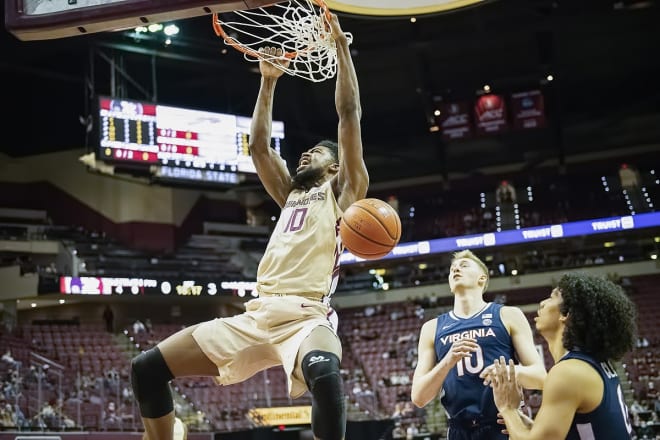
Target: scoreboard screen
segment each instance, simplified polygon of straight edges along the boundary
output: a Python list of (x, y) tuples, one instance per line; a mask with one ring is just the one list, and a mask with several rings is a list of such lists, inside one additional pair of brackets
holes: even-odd
[[(97, 159), (109, 162), (150, 166), (154, 176), (164, 179), (182, 180), (198, 180), (222, 183), (239, 183), (241, 175), (257, 174), (248, 147), (251, 118), (237, 115), (217, 113), (107, 97), (99, 97), (98, 129), (100, 137)], [(273, 121), (271, 146), (280, 154), (280, 146), (284, 136), (284, 124), (280, 121)]]

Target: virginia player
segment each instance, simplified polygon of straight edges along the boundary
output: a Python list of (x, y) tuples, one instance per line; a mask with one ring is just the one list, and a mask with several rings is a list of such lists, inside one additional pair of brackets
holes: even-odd
[(504, 358), (495, 362), (495, 370), (492, 379), (495, 402), (502, 415), (511, 439), (542, 440), (564, 439), (573, 440), (620, 440), (631, 439), (632, 429), (618, 376), (609, 361), (621, 359), (625, 352), (633, 348), (635, 329), (635, 307), (619, 286), (602, 278), (578, 273), (571, 273), (563, 276), (549, 297), (540, 303), (538, 315), (535, 319), (537, 329), (546, 340), (551, 354), (556, 363), (549, 372), (544, 387), (542, 403), (534, 422), (521, 416), (517, 410), (519, 398), (515, 374), (510, 378)]
[(483, 295), (489, 280), (488, 269), (482, 261), (468, 249), (454, 254), (450, 268), (449, 281), (450, 288), (455, 297), (453, 310), (428, 321), (423, 326), (420, 333), (417, 366), (414, 373), (411, 396), (413, 403), (419, 407), (425, 406), (441, 392), (441, 401), (449, 417), (448, 440), (486, 440), (507, 439), (497, 422), (497, 411), (493, 399), (492, 390), (488, 386), (489, 374), (494, 368), (493, 362), (503, 356), (507, 360), (516, 358), (520, 363), (514, 367), (519, 384), (528, 389), (542, 389), (546, 373), (544, 365), (535, 347), (530, 325), (519, 308), (484, 302)]

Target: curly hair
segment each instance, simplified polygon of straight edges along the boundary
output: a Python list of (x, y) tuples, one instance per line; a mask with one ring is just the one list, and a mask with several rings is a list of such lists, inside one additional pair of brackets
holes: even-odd
[(326, 148), (330, 151), (336, 161), (338, 161), (339, 160), (338, 143), (327, 139), (318, 142), (316, 145), (325, 147)]
[(557, 287), (561, 292), (563, 302), (560, 308), (561, 313), (568, 317), (563, 337), (563, 346), (570, 350), (577, 348), (591, 355), (599, 361), (618, 360), (622, 358), (625, 353), (633, 348), (636, 331), (636, 309), (634, 304), (626, 294), (621, 287), (603, 278), (583, 273), (576, 272), (563, 275), (559, 281)]

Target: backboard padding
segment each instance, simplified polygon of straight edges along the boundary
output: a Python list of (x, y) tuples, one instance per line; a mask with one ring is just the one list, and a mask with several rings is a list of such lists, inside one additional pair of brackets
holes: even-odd
[(161, 22), (235, 10), (250, 9), (278, 2), (271, 0), (209, 0), (205, 1), (183, 0), (163, 0), (159, 1), (149, 0), (5, 0), (5, 27), (20, 40), (47, 40), (101, 32), (119, 30)]

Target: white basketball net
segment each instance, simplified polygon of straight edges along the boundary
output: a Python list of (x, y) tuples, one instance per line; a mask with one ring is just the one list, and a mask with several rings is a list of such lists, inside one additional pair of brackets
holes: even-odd
[[(218, 22), (229, 37), (229, 42), (226, 38), (224, 43), (244, 52), (246, 61), (259, 62), (262, 58), (290, 75), (300, 77), (315, 82), (321, 82), (336, 76), (337, 64), (336, 47), (323, 11), (311, 0), (290, 0), (290, 1), (256, 9), (236, 11), (218, 16)], [(284, 53), (296, 54), (292, 57), (279, 56), (280, 61), (290, 59), (289, 66), (285, 68), (275, 61), (279, 57), (264, 56), (258, 53), (259, 48), (268, 46), (282, 49)], [(353, 35), (346, 33), (350, 45)]]

